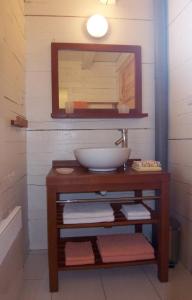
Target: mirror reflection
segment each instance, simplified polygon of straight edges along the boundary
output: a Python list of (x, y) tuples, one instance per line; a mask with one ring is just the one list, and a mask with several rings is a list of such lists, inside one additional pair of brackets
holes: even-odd
[(66, 113), (73, 113), (75, 109), (118, 109), (119, 113), (129, 113), (129, 109), (136, 109), (136, 62), (135, 53), (122, 52), (82, 51), (66, 50), (60, 49), (58, 52), (58, 74), (59, 96), (59, 109), (65, 109)]

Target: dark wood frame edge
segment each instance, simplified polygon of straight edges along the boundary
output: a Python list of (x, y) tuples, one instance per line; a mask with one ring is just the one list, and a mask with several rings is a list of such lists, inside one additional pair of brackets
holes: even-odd
[[(149, 116), (147, 113), (142, 113), (142, 79), (141, 56), (141, 46), (131, 45), (124, 45), (102, 44), (93, 44), (71, 43), (51, 43), (51, 64), (52, 86), (52, 112), (51, 117), (54, 118), (141, 118)], [(71, 114), (67, 114), (64, 109), (60, 109), (59, 106), (58, 80), (58, 51), (62, 49), (76, 50), (97, 51), (125, 52), (135, 52), (136, 61), (136, 65), (135, 80), (136, 84), (135, 88), (136, 102), (136, 109), (130, 110), (130, 112), (125, 114), (119, 113), (117, 109), (94, 109), (90, 110), (86, 109), (77, 109)]]

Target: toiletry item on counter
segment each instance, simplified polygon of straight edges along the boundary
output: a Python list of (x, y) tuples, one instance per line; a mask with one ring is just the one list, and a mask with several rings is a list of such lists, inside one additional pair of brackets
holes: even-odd
[(95, 263), (95, 259), (91, 243), (90, 241), (85, 241), (87, 242), (67, 242), (65, 248), (65, 264), (68, 265), (78, 265), (93, 264)]
[(65, 104), (65, 110), (66, 114), (72, 114), (74, 111), (74, 106), (73, 102), (69, 101), (66, 101)]
[(107, 191), (99, 191), (98, 193), (102, 196), (106, 196), (107, 195)]
[(57, 168), (55, 169), (58, 174), (65, 175), (71, 174), (74, 170), (74, 168)]
[(139, 203), (140, 204), (136, 204), (122, 205), (121, 210), (122, 214), (123, 213), (127, 220), (135, 220), (146, 219), (150, 219), (151, 217), (150, 211), (143, 205)]
[(78, 101), (74, 101), (73, 104), (75, 109), (87, 109), (88, 107), (88, 102), (86, 101), (80, 100), (76, 100)]
[(132, 165), (132, 168), (137, 171), (160, 171), (162, 170), (161, 163), (159, 161), (149, 160), (144, 160), (140, 161), (134, 161)]
[(109, 262), (132, 261), (146, 259), (153, 259), (154, 257), (154, 250), (150, 243), (147, 240), (143, 234), (139, 233), (134, 233), (136, 234), (128, 234), (110, 235), (98, 236), (97, 239), (97, 243), (102, 260), (105, 263)]
[(117, 107), (118, 108), (118, 112), (121, 113), (129, 113), (130, 109), (129, 111), (129, 106), (128, 105), (123, 103), (119, 103)]
[(106, 222), (110, 222), (114, 221), (114, 213), (112, 208), (110, 204), (106, 203), (68, 203), (64, 205), (63, 218), (63, 223), (66, 224), (88, 223)]

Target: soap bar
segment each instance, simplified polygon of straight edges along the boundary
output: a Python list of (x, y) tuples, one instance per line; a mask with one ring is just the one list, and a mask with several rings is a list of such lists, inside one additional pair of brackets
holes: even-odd
[(63, 175), (71, 174), (74, 170), (73, 168), (56, 168), (56, 172)]
[(132, 170), (133, 168), (134, 170), (143, 172), (146, 171), (148, 172), (153, 171), (161, 171), (162, 169), (163, 168), (156, 166), (158, 167), (138, 167), (132, 166)]

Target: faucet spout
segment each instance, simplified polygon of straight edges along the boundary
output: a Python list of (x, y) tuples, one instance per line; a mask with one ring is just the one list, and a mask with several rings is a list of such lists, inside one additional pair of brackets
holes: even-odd
[(121, 144), (123, 146), (121, 147), (126, 147), (127, 149), (128, 145), (128, 128), (122, 128), (124, 129), (119, 129), (121, 132), (122, 136), (116, 141), (115, 140), (115, 145), (117, 145)]
[[(128, 146), (128, 128), (124, 128), (122, 129), (118, 129), (121, 131), (121, 135), (122, 135), (119, 139), (115, 141), (115, 145), (117, 145), (121, 144), (123, 148), (127, 148)], [(124, 163), (124, 172), (127, 168), (127, 165), (128, 164)]]
[(120, 138), (119, 139), (115, 141), (115, 145), (118, 145), (122, 143), (123, 142), (123, 138), (122, 137)]

